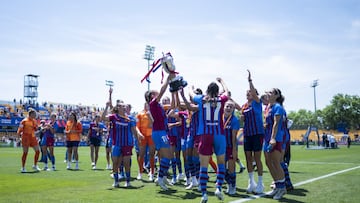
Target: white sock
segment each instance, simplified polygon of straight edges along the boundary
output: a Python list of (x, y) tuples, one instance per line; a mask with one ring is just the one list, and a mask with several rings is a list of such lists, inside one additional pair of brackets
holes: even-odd
[(252, 172), (250, 172), (248, 173), (250, 181), (253, 182), (254, 182), (254, 173)]
[(263, 177), (262, 176), (258, 176), (258, 184), (262, 184), (263, 180)]

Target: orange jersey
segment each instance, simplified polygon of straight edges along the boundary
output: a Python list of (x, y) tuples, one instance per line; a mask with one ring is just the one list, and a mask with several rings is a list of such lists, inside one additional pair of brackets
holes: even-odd
[(152, 132), (152, 130), (150, 118), (146, 112), (143, 111), (137, 114), (137, 123), (136, 125), (140, 131), (144, 136), (151, 136)]
[(28, 117), (22, 120), (17, 131), (17, 134), (23, 136), (31, 137), (35, 137), (35, 131), (37, 130), (38, 126), (36, 120)]
[(73, 130), (74, 132), (75, 130), (78, 132), (67, 133), (66, 136), (66, 140), (69, 141), (80, 141), (80, 135), (82, 132), (82, 124), (79, 122), (75, 123), (71, 121), (67, 121), (65, 129), (65, 131)]

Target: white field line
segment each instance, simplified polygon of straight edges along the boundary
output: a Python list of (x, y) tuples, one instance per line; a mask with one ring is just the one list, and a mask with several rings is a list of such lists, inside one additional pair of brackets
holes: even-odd
[(319, 165), (323, 164), (336, 165), (341, 165), (339, 164), (343, 165), (343, 164), (347, 165), (354, 164), (359, 164), (357, 163), (347, 163), (341, 162), (343, 163), (337, 162), (319, 162), (313, 161), (315, 162), (307, 161), (291, 161), (290, 164), (292, 163), (297, 164), (319, 164)]
[[(352, 170), (359, 169), (360, 167), (360, 166), (356, 166), (356, 167), (351, 168), (335, 172), (325, 175), (315, 178), (310, 179), (305, 181), (300, 182), (293, 185), (295, 187), (309, 183), (325, 178), (339, 174), (347, 172)], [(249, 197), (243, 199), (237, 200), (230, 202), (231, 203), (240, 203), (245, 202), (256, 199), (267, 195), (265, 194), (269, 192), (265, 192), (265, 193), (258, 195), (253, 195)]]

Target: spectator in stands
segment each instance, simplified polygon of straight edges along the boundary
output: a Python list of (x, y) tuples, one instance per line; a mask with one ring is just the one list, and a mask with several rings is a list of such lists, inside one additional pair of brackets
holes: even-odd
[(66, 124), (65, 130), (67, 143), (67, 170), (71, 169), (71, 158), (73, 154), (76, 162), (75, 170), (79, 170), (78, 159), (79, 161), (78, 152), (78, 147), (80, 142), (80, 138), (82, 131), (82, 124), (77, 120), (77, 116), (75, 112), (71, 112), (68, 120)]
[(22, 148), (23, 146), (22, 165), (21, 172), (24, 173), (26, 172), (25, 165), (29, 147), (33, 148), (35, 152), (33, 169), (37, 171), (41, 171), (37, 164), (40, 152), (40, 148), (37, 140), (35, 136), (35, 132), (38, 128), (37, 123), (35, 119), (37, 114), (35, 110), (30, 108), (29, 112), (28, 117), (22, 120), (17, 131), (17, 133), (21, 138)]

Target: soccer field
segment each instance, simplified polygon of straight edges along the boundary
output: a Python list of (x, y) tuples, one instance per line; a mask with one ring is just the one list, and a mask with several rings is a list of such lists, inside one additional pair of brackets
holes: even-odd
[[(136, 180), (138, 166), (133, 157), (131, 188), (112, 188), (113, 181), (110, 177), (110, 171), (105, 170), (105, 148), (101, 147), (98, 165), (98, 170), (92, 171), (89, 152), (89, 147), (79, 147), (80, 171), (67, 171), (64, 161), (65, 147), (55, 148), (57, 171), (50, 171), (32, 172), (33, 157), (34, 152), (30, 149), (26, 165), (28, 173), (20, 174), (22, 148), (0, 148), (0, 202), (148, 202), (200, 202), (201, 193), (196, 190), (186, 190), (182, 182), (175, 185), (168, 191), (162, 191), (153, 183), (147, 181), (147, 176), (143, 174), (143, 181)], [(359, 202), (360, 198), (359, 188), (360, 178), (360, 145), (349, 148), (342, 146), (338, 149), (308, 150), (301, 146), (292, 146), (292, 156), (289, 170), (295, 189), (284, 196), (281, 202)], [(225, 202), (278, 202), (267, 197), (246, 194), (245, 189), (247, 185), (248, 176), (245, 172), (241, 174), (237, 173), (237, 194), (232, 196), (225, 195)], [(208, 186), (209, 202), (221, 202), (214, 195), (216, 173), (209, 173), (210, 180)], [(271, 182), (270, 175), (264, 163), (264, 182), (266, 191), (270, 190), (269, 186)], [(241, 150), (239, 156), (244, 164), (244, 156)], [(40, 168), (43, 168), (43, 163), (39, 163)]]

